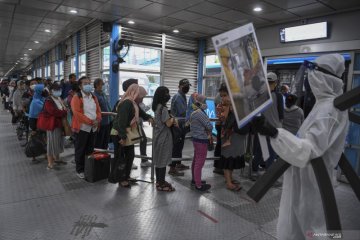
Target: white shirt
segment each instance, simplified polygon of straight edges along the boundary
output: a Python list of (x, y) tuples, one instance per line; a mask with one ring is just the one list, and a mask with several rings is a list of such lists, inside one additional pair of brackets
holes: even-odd
[[(86, 116), (93, 121), (96, 120), (96, 104), (91, 94), (90, 95), (86, 95), (83, 91), (81, 91), (83, 99), (83, 105), (84, 115)], [(80, 129), (80, 130), (88, 132), (91, 132), (92, 129), (94, 133), (97, 129), (97, 127), (93, 127), (90, 125), (85, 124), (81, 124)]]

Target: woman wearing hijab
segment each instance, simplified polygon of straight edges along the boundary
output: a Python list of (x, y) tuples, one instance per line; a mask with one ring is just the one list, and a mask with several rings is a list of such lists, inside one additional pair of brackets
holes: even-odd
[(127, 90), (116, 107), (117, 114), (113, 122), (113, 127), (111, 131), (111, 135), (114, 146), (114, 158), (111, 163), (111, 172), (109, 178), (109, 182), (115, 183), (118, 182), (121, 187), (131, 188), (129, 182), (133, 160), (135, 155), (134, 150), (134, 145), (125, 146), (127, 135), (126, 128), (134, 127), (138, 124), (139, 120), (139, 110), (138, 103), (141, 98), (140, 91), (143, 92), (137, 84), (132, 84)]

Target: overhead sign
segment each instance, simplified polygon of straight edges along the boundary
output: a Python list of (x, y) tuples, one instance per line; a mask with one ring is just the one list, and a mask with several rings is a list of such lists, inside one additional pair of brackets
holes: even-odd
[(298, 26), (286, 28), (281, 28), (280, 31), (280, 41), (283, 43), (298, 41), (327, 38), (328, 36), (328, 26), (327, 22), (318, 22), (320, 23), (309, 24)]

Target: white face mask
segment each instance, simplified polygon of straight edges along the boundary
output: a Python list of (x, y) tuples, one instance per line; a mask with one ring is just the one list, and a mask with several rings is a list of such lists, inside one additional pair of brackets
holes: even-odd
[(14, 87), (10, 86), (9, 85), (9, 90), (12, 91), (14, 90)]
[(34, 84), (30, 86), (30, 89), (33, 90), (35, 89), (36, 85), (37, 84)]

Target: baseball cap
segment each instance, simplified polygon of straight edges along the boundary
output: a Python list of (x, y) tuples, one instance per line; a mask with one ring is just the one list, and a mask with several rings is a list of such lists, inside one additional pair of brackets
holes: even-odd
[(190, 83), (188, 79), (181, 79), (179, 82), (179, 86), (187, 85), (192, 86)]
[(268, 82), (273, 82), (277, 81), (277, 76), (274, 72), (271, 72), (267, 73), (267, 78)]

